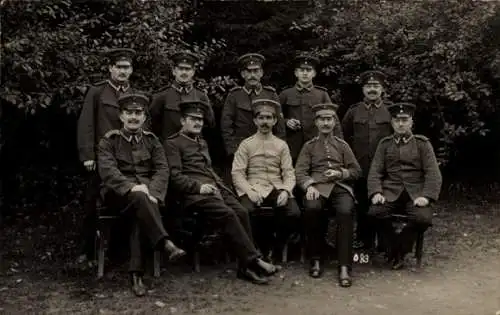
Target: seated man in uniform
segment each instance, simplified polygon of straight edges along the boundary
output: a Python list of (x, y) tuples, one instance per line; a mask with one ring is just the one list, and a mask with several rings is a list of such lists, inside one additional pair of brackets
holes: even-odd
[[(392, 117), (391, 123), (395, 134), (383, 138), (379, 143), (369, 171), (368, 180), (368, 195), (372, 204), (368, 214), (377, 219), (379, 234), (387, 244), (387, 253), (393, 269), (400, 269), (404, 267), (404, 259), (406, 254), (411, 251), (419, 230), (425, 231), (431, 224), (433, 213), (430, 202), (437, 200), (441, 189), (442, 178), (433, 148), (429, 140), (425, 136), (412, 134), (413, 116), (415, 109), (415, 105), (407, 103), (400, 103), (387, 107)], [(398, 212), (409, 216), (410, 221), (396, 237), (393, 229), (390, 215)]]
[(119, 130), (111, 130), (100, 140), (97, 153), (99, 174), (102, 181), (102, 195), (106, 204), (131, 220), (132, 226), (130, 237), (130, 262), (129, 271), (131, 275), (132, 289), (137, 296), (145, 296), (145, 289), (142, 279), (143, 270), (141, 244), (141, 235), (144, 234), (153, 248), (162, 248), (168, 253), (171, 260), (182, 256), (186, 253), (173, 244), (164, 228), (158, 206), (165, 198), (169, 177), (168, 165), (161, 143), (153, 133), (142, 130), (146, 118), (145, 111), (149, 102), (148, 98), (141, 94), (129, 94), (118, 98), (118, 104), (120, 108), (120, 119), (123, 123), (123, 127)]
[[(295, 183), (295, 174), (289, 148), (286, 142), (273, 135), (272, 128), (277, 122), (277, 115), (280, 109), (280, 104), (274, 100), (266, 99), (260, 99), (252, 101), (252, 109), (254, 113), (254, 122), (257, 127), (257, 133), (243, 140), (235, 153), (232, 168), (233, 183), (241, 203), (250, 213), (252, 220), (253, 235), (260, 250), (265, 256), (269, 255), (269, 245), (274, 243), (273, 254), (281, 253), (283, 248), (291, 234), (297, 230), (300, 216), (300, 210), (292, 194)], [(273, 213), (261, 213), (260, 206), (273, 207)], [(273, 238), (276, 232), (276, 239)]]
[(319, 132), (318, 136), (305, 143), (297, 159), (296, 168), (297, 184), (305, 191), (304, 210), (307, 245), (311, 259), (310, 276), (314, 278), (322, 277), (322, 256), (328, 224), (328, 217), (331, 212), (335, 212), (337, 223), (337, 244), (339, 267), (338, 279), (341, 286), (346, 287), (351, 286), (350, 270), (352, 265), (353, 247), (353, 222), (355, 201), (352, 184), (361, 174), (361, 168), (348, 144), (344, 140), (332, 135), (336, 121), (335, 104), (316, 104), (312, 109), (315, 114), (315, 123)]
[(182, 127), (179, 132), (169, 137), (164, 144), (170, 166), (172, 187), (178, 195), (185, 213), (189, 213), (196, 209), (208, 220), (221, 230), (239, 261), (238, 277), (256, 284), (267, 284), (270, 277), (282, 268), (263, 261), (253, 243), (248, 212), (238, 201), (233, 193), (223, 182), (213, 169), (207, 145), (201, 136), (205, 118), (209, 109), (208, 104), (202, 101), (184, 101), (179, 104), (181, 112), (181, 121)]

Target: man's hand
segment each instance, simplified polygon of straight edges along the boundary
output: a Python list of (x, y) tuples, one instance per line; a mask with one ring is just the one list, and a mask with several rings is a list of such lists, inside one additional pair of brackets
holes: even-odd
[(316, 200), (319, 198), (320, 194), (320, 192), (312, 185), (307, 188), (306, 197), (306, 199), (309, 201)]
[(380, 193), (376, 193), (372, 198), (371, 200), (372, 204), (376, 205), (377, 204), (384, 204), (385, 202), (386, 201), (384, 196)]
[(149, 198), (153, 203), (158, 204), (158, 202), (157, 198), (151, 195), (148, 195)]
[(279, 195), (278, 194), (277, 203), (277, 207), (281, 207), (286, 205), (288, 201), (288, 198), (289, 196), (287, 191), (281, 191)]
[(200, 194), (205, 195), (215, 194), (218, 190), (214, 185), (210, 184), (202, 184), (200, 188)]
[(253, 202), (251, 203), (257, 204), (255, 205), (259, 206), (262, 204), (263, 200), (262, 195), (261, 197), (260, 193), (255, 190), (251, 189), (247, 194), (248, 198)]
[(132, 187), (131, 192), (142, 192), (149, 195), (149, 191), (147, 186), (144, 184), (140, 184)]
[(96, 162), (93, 160), (88, 160), (83, 162), (84, 166), (87, 171), (92, 171), (96, 169)]
[(421, 207), (425, 207), (429, 205), (429, 199), (425, 197), (417, 197), (414, 201), (414, 206)]
[(342, 178), (342, 172), (338, 170), (329, 169), (324, 172), (324, 175), (330, 178), (338, 179)]
[(300, 121), (294, 118), (293, 118), (286, 120), (286, 125), (289, 129), (294, 130), (299, 130), (301, 128), (301, 124)]

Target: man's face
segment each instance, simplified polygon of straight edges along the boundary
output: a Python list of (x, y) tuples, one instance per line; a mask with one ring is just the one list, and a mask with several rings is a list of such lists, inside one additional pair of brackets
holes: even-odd
[(175, 65), (172, 71), (174, 77), (177, 82), (182, 83), (187, 83), (191, 82), (194, 76), (195, 72), (194, 66), (188, 63), (180, 63), (176, 65)]
[(136, 131), (142, 127), (146, 119), (146, 117), (144, 109), (123, 109), (120, 114), (120, 119), (123, 123), (124, 128), (131, 131)]
[(318, 116), (315, 120), (315, 124), (317, 128), (320, 133), (327, 134), (331, 133), (334, 129), (336, 121), (334, 116), (332, 115), (320, 115), (322, 116)]
[(131, 62), (126, 60), (122, 60), (118, 61), (109, 67), (110, 75), (111, 75), (111, 79), (116, 82), (124, 83), (128, 81), (131, 74), (132, 74), (133, 70)]
[(245, 81), (245, 83), (251, 86), (255, 86), (259, 84), (263, 75), (263, 69), (260, 67), (257, 68), (245, 69), (241, 71), (241, 75), (242, 77)]
[(310, 84), (316, 75), (316, 71), (311, 67), (300, 67), (295, 69), (295, 75), (297, 79), (301, 84), (305, 85)]
[(379, 81), (375, 80), (368, 80), (363, 86), (363, 93), (366, 98), (371, 101), (376, 101), (380, 99), (384, 90), (383, 86)]
[(204, 123), (204, 121), (203, 117), (197, 116), (187, 115), (183, 117), (182, 116), (181, 121), (183, 131), (190, 134), (197, 135), (201, 134)]
[(254, 122), (259, 132), (264, 134), (268, 134), (272, 132), (272, 127), (276, 124), (277, 120), (275, 114), (271, 112), (265, 111), (260, 111), (254, 118)]
[(413, 125), (413, 120), (411, 116), (407, 115), (407, 116), (398, 117), (394, 117), (391, 119), (391, 123), (394, 130), (396, 134), (406, 134), (410, 133)]

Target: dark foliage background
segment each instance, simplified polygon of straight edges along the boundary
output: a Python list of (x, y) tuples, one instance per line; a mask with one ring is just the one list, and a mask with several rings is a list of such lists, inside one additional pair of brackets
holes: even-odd
[[(285, 3), (236, 1), (220, 2), (201, 1), (196, 9), (189, 1), (109, 0), (82, 1), (70, 0), (22, 1), (4, 0), (0, 2), (2, 26), (1, 97), (1, 175), (3, 180), (4, 214), (78, 210), (83, 186), (83, 171), (77, 158), (75, 127), (86, 85), (106, 77), (107, 72), (100, 53), (105, 47), (130, 46), (139, 52), (132, 80), (141, 89), (153, 91), (167, 84), (170, 78), (169, 54), (180, 48), (188, 48), (198, 52), (203, 58), (197, 84), (207, 90), (218, 114), (228, 89), (239, 82), (235, 61), (238, 55), (251, 51), (261, 52), (267, 57), (265, 82), (280, 90), (294, 83), (291, 61), (298, 51), (311, 51), (321, 56), (324, 64), (316, 82), (329, 88), (333, 99), (341, 105), (339, 112), (341, 116), (351, 104), (361, 99), (361, 91), (355, 78), (363, 69), (376, 68), (387, 72), (391, 84), (387, 92), (392, 101), (408, 100), (418, 104), (417, 131), (430, 137), (438, 153), (446, 179), (450, 182), (491, 183), (499, 179), (499, 84), (500, 56), (499, 52), (500, 4), (495, 1), (453, 0), (445, 1), (366, 1), (338, 0), (327, 3), (308, 1)], [(221, 146), (213, 148), (214, 160), (221, 160)]]

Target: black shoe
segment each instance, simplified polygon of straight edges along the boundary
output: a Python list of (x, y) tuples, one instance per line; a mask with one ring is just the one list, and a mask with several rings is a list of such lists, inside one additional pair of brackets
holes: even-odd
[(258, 262), (255, 262), (255, 268), (253, 269), (257, 270), (258, 274), (265, 277), (269, 277), (274, 275), (280, 271), (282, 270), (282, 266), (278, 265), (275, 265), (271, 263), (268, 264), (271, 266), (271, 269), (269, 270), (261, 266), (260, 266)]
[(405, 266), (405, 256), (403, 255), (398, 255), (394, 260), (392, 266), (392, 270), (400, 270), (404, 268)]
[(142, 276), (137, 273), (133, 272), (135, 273), (131, 273), (131, 283), (132, 287), (131, 288), (133, 292), (136, 296), (141, 297), (145, 295), (146, 294), (146, 290), (144, 285), (142, 281)]
[(321, 277), (323, 273), (323, 269), (319, 260), (314, 260), (311, 262), (311, 266), (309, 271), (309, 275), (313, 278), (319, 278)]
[(259, 276), (256, 272), (248, 268), (243, 268), (245, 269), (239, 269), (237, 273), (237, 277), (240, 279), (256, 284), (261, 285), (265, 285), (269, 283), (269, 279), (268, 278)]
[(342, 287), (350, 287), (352, 284), (352, 280), (349, 272), (349, 268), (346, 266), (340, 266), (339, 274), (338, 278), (339, 282), (339, 285)]
[(165, 240), (165, 244), (164, 246), (165, 250), (169, 256), (169, 260), (172, 261), (174, 261), (186, 255), (186, 252), (183, 250), (177, 247), (173, 242), (169, 240)]

